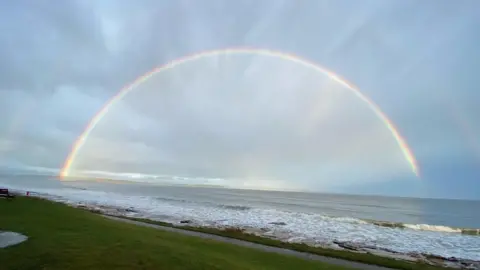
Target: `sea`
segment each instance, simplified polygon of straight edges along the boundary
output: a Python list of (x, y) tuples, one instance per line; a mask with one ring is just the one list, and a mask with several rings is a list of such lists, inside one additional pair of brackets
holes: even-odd
[(232, 189), (217, 187), (180, 186), (127, 182), (123, 184), (93, 181), (77, 181), (61, 182), (56, 177), (32, 175), (0, 175), (0, 187), (6, 187), (18, 192), (29, 192), (54, 200), (70, 204), (113, 207), (124, 209), (135, 209), (129, 213), (134, 216), (169, 222), (188, 220), (200, 226), (223, 227), (235, 227), (259, 229), (267, 236), (272, 236), (285, 241), (327, 245), (336, 241), (349, 242), (365, 246), (372, 246), (403, 253), (415, 252), (480, 261), (480, 201), (462, 200), (410, 198), (295, 192)]

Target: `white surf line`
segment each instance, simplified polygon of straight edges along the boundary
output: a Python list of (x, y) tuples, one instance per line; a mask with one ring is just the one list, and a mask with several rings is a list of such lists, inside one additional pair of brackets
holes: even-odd
[(285, 255), (288, 255), (303, 259), (318, 261), (334, 265), (341, 266), (353, 269), (372, 270), (394, 270), (390, 268), (351, 261), (330, 257), (323, 256), (304, 252), (264, 245), (260, 244), (237, 239), (193, 231), (147, 223), (132, 220), (113, 216), (103, 215), (106, 218), (127, 223), (153, 228), (165, 231), (173, 232), (196, 237), (213, 240), (220, 242), (232, 244), (239, 246), (251, 248), (263, 251)]

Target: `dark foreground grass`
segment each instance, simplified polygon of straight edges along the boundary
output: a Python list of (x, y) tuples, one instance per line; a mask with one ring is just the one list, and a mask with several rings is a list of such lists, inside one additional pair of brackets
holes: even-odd
[(359, 253), (342, 250), (337, 250), (310, 246), (305, 244), (295, 243), (288, 243), (273, 239), (259, 236), (245, 232), (241, 229), (237, 228), (233, 228), (221, 229), (201, 227), (185, 226), (178, 226), (169, 223), (139, 218), (127, 218), (133, 220), (153, 224), (177, 228), (223, 236), (247, 241), (261, 244), (271, 246), (283, 248), (320, 255), (354, 261), (397, 269), (410, 270), (435, 270), (448, 269), (450, 268), (437, 267), (421, 263), (415, 263), (388, 258), (366, 253)]
[(28, 236), (29, 240), (21, 244), (0, 250), (0, 270), (54, 269), (68, 270), (77, 269), (129, 269), (233, 269), (347, 269), (312, 261), (304, 260), (289, 256), (285, 256), (232, 245), (134, 225), (111, 220), (80, 209), (76, 209), (62, 204), (35, 198), (19, 197), (12, 201), (0, 200), (0, 229), (18, 232)]

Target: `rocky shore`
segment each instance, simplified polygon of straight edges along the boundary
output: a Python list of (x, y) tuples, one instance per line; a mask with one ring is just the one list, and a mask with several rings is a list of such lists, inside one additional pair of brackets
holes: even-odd
[[(403, 253), (385, 248), (363, 245), (360, 243), (337, 241), (330, 242), (306, 241), (300, 238), (294, 238), (287, 233), (283, 233), (278, 229), (287, 224), (283, 222), (271, 222), (269, 228), (255, 228), (251, 227), (237, 228), (233, 228), (243, 232), (287, 242), (298, 243), (302, 243), (316, 247), (344, 250), (361, 253), (367, 253), (399, 260), (424, 263), (435, 266), (447, 267), (455, 269), (459, 269), (480, 270), (480, 261), (471, 260), (453, 257), (448, 258), (432, 254), (416, 253)], [(75, 206), (95, 213), (123, 217), (143, 217), (135, 208), (120, 208), (108, 206), (93, 206), (81, 204)], [(205, 224), (200, 224), (191, 220), (174, 219), (166, 216), (164, 217), (155, 217), (155, 220), (171, 223), (176, 226), (192, 226), (205, 227)], [(220, 225), (213, 223), (206, 226), (222, 230), (228, 229), (232, 229), (232, 227)]]

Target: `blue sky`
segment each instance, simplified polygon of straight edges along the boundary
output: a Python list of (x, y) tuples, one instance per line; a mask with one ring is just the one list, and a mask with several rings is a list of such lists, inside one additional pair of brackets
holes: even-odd
[[(75, 139), (102, 104), (123, 86), (156, 66), (191, 53), (218, 48), (249, 46), (289, 52), (323, 65), (355, 84), (386, 113), (406, 139), (418, 160), (422, 174), (422, 180), (413, 177), (388, 132), (365, 105), (326, 78), (291, 64), (263, 58), (237, 58), (230, 60), (207, 59), (153, 79), (143, 92), (120, 103), (94, 133), (77, 166), (82, 169), (146, 173), (187, 173), (211, 177), (240, 178), (242, 184), (327, 191), (439, 197), (480, 198), (480, 111), (479, 107), (480, 63), (480, 4), (475, 0), (455, 1), (383, 1), (208, 1), (126, 1), (18, 1), (1, 3), (0, 14), (0, 115), (0, 162), (7, 166), (15, 164), (53, 168), (60, 167)], [(324, 109), (327, 116), (305, 140), (292, 133), (318, 108)], [(244, 113), (232, 126), (233, 106), (243, 111), (251, 101), (278, 96), (266, 106), (248, 108), (256, 112), (248, 118)], [(180, 108), (198, 108), (197, 121), (173, 117), (186, 114)], [(237, 89), (240, 85), (259, 89), (240, 96), (219, 89)], [(158, 171), (173, 155), (178, 161), (172, 170)], [(248, 80), (238, 74), (253, 66), (258, 71)], [(169, 91), (156, 91), (167, 84), (181, 94), (168, 96)], [(219, 68), (210, 68), (215, 61), (222, 63), (222, 80), (218, 80)], [(177, 140), (160, 138), (167, 130)], [(185, 81), (185, 74), (195, 74), (199, 79)], [(276, 117), (283, 119), (281, 124), (269, 126)], [(205, 141), (197, 138), (204, 130), (208, 130)], [(234, 144), (244, 146), (241, 160), (239, 147), (227, 148)], [(177, 108), (168, 107), (164, 100), (174, 101)], [(316, 94), (300, 89), (321, 88)], [(309, 97), (315, 97), (320, 103), (306, 103)], [(273, 114), (275, 105), (282, 109), (280, 114)], [(285, 142), (293, 142), (290, 149)]]

